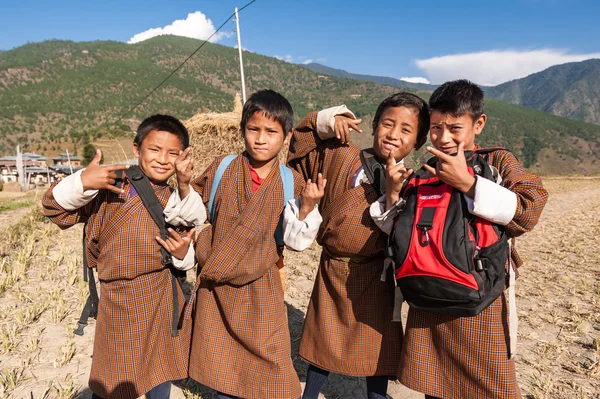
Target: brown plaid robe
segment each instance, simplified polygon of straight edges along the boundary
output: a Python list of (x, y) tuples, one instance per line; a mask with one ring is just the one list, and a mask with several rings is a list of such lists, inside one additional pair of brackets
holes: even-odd
[[(279, 254), (274, 235), (284, 204), (283, 187), (277, 161), (256, 192), (253, 192), (249, 162), (244, 153), (234, 159), (223, 175), (215, 196), (215, 220), (199, 234), (196, 248), (200, 269), (197, 286), (189, 372), (191, 378), (220, 392), (243, 398), (260, 398), (297, 399), (301, 392), (300, 383), (292, 362), (290, 338), (283, 290), (277, 263)], [(223, 157), (219, 157), (192, 185), (207, 204), (217, 167)], [(296, 197), (300, 194), (305, 184), (302, 177), (294, 172)]]
[[(89, 386), (94, 393), (104, 398), (137, 398), (163, 382), (186, 378), (191, 328), (183, 328), (177, 337), (171, 337), (172, 290), (169, 270), (161, 264), (161, 248), (154, 238), (161, 234), (138, 195), (130, 196), (130, 182), (125, 178), (123, 187), (126, 193), (118, 195), (107, 190), (101, 190), (93, 200), (83, 207), (72, 211), (65, 210), (54, 200), (52, 192), (53, 186), (46, 192), (42, 201), (45, 215), (53, 222), (64, 229), (81, 222), (86, 222), (87, 253), (90, 266), (97, 268), (100, 285), (100, 299), (95, 333), (93, 356)], [(157, 198), (165, 206), (172, 190), (168, 185), (153, 185)], [(178, 285), (179, 309), (183, 313), (185, 298)]]
[(323, 219), (317, 238), (318, 243), (324, 248), (307, 313), (298, 355), (308, 362), (326, 370), (350, 376), (396, 375), (402, 343), (402, 324), (392, 321), (393, 309), (393, 280), (389, 279), (387, 283), (381, 282), (386, 236), (375, 224), (369, 214), (370, 204), (376, 201), (378, 196), (372, 184), (364, 183), (354, 188), (350, 188), (352, 178), (361, 165), (359, 148), (341, 144), (336, 140), (321, 140), (316, 133), (316, 113), (310, 113), (297, 127), (293, 134), (288, 161), (290, 166), (302, 173), (305, 179), (315, 181), (320, 170), (327, 180), (326, 192), (320, 204), (320, 209)]
[[(409, 309), (404, 344), (398, 378), (405, 386), (428, 395), (445, 399), (498, 399), (521, 398), (516, 376), (514, 359), (509, 359), (509, 341), (508, 308), (504, 294), (479, 315), (472, 317), (454, 317)], [(503, 179), (502, 185), (516, 193), (518, 197), (516, 214), (512, 221), (506, 226), (509, 237), (516, 237), (533, 228), (537, 222), (548, 197), (547, 191), (543, 188), (540, 178), (525, 171), (513, 154), (503, 149), (489, 154), (488, 162), (498, 168)], [(511, 255), (513, 265), (518, 268), (522, 263), (513, 247)]]

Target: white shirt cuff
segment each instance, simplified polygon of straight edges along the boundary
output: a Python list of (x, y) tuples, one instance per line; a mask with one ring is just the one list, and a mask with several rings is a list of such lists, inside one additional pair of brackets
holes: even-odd
[(377, 226), (386, 234), (390, 234), (393, 228), (394, 219), (403, 208), (405, 201), (403, 198), (399, 198), (390, 209), (386, 211), (386, 197), (385, 194), (372, 203), (369, 210), (371, 217)]
[(194, 246), (192, 241), (189, 246), (188, 251), (184, 259), (180, 260), (173, 256), (172, 257), (173, 266), (178, 269), (186, 271), (194, 267), (195, 261), (195, 253)]
[(353, 119), (356, 119), (354, 114), (344, 105), (340, 105), (319, 111), (317, 115), (317, 133), (322, 140), (323, 140), (335, 137), (334, 126), (335, 120), (335, 116), (344, 115)]
[(205, 207), (201, 196), (194, 190), (190, 188), (190, 192), (183, 200), (180, 198), (178, 190), (173, 191), (163, 212), (167, 223), (176, 226), (194, 226), (198, 227), (205, 223), (207, 216)]
[(474, 199), (464, 196), (467, 202), (469, 212), (472, 214), (497, 224), (504, 226), (508, 225), (514, 217), (517, 209), (517, 195), (513, 192), (502, 186), (487, 179), (477, 176)]
[(84, 170), (84, 168), (71, 175), (66, 177), (53, 188), (52, 193), (55, 200), (65, 210), (70, 211), (81, 208), (93, 200), (98, 193), (99, 190), (88, 190), (84, 191), (81, 176)]
[(284, 236), (284, 242), (287, 247), (296, 251), (302, 251), (308, 248), (315, 239), (319, 230), (322, 219), (317, 206), (302, 221), (298, 220), (300, 206), (301, 204), (301, 197), (297, 197), (296, 199), (288, 201), (284, 210), (283, 230)]

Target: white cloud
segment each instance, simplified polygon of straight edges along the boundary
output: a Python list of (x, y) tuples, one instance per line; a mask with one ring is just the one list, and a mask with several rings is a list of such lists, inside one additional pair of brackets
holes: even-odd
[(273, 57), (281, 61), (306, 65), (310, 63), (318, 62), (319, 63), (324, 63), (328, 60), (325, 58), (318, 58), (314, 59), (312, 58), (308, 58), (304, 56), (295, 56), (288, 54), (284, 55), (274, 55)]
[(518, 79), (543, 70), (551, 66), (571, 62), (577, 62), (593, 58), (600, 58), (600, 53), (578, 54), (570, 54), (560, 49), (541, 49), (539, 50), (494, 50), (472, 53), (448, 55), (416, 60), (417, 66), (425, 72), (430, 80), (437, 83), (463, 78), (471, 80), (482, 85), (495, 85), (515, 79)]
[(288, 55), (281, 56), (279, 55), (274, 55), (274, 58), (278, 59), (278, 60), (287, 62), (292, 64), (294, 56), (288, 54)]
[[(198, 11), (189, 14), (185, 20), (176, 20), (171, 24), (161, 28), (153, 28), (137, 34), (132, 37), (128, 42), (129, 44), (140, 42), (156, 36), (165, 35), (174, 35), (187, 37), (197, 39), (206, 40), (216, 30), (211, 20), (206, 17), (202, 12)], [(214, 43), (233, 34), (230, 32), (217, 32), (209, 41)]]
[(399, 79), (410, 83), (415, 83), (430, 84), (430, 81), (427, 79), (423, 77), (403, 77)]

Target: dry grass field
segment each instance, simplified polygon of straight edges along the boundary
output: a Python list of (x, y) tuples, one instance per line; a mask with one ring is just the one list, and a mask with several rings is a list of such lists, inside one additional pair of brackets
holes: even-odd
[[(526, 259), (517, 287), (520, 323), (518, 365), (519, 382), (524, 396), (531, 399), (599, 399), (600, 393), (600, 179), (564, 178), (544, 180), (551, 196), (540, 222), (534, 231), (517, 241), (517, 247)], [(89, 398), (91, 394), (86, 385), (91, 361), (94, 324), (90, 323), (83, 338), (72, 334), (87, 294), (87, 287), (81, 277), (81, 226), (63, 232), (43, 218), (34, 204), (18, 208), (0, 211), (0, 398)], [(302, 324), (318, 263), (319, 249), (315, 244), (312, 249), (299, 254), (288, 252), (286, 258), (288, 285), (286, 296), (293, 348), (297, 349)], [(332, 376), (323, 393), (326, 398), (365, 398), (365, 383), (363, 379)], [(172, 398), (213, 398), (213, 392), (188, 381), (180, 383), (173, 391)], [(392, 382), (389, 391), (390, 398), (414, 399), (423, 397)], [(300, 377), (304, 380), (306, 366), (293, 354)], [(15, 201), (0, 197), (0, 209), (3, 201)]]

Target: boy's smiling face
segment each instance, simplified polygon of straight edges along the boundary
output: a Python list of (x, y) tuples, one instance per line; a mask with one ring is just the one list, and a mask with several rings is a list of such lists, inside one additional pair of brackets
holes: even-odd
[(398, 161), (406, 157), (415, 146), (418, 134), (419, 111), (414, 109), (401, 106), (399, 107), (389, 107), (383, 111), (379, 120), (374, 136), (373, 149), (376, 154), (381, 160), (385, 160), (391, 152), (393, 157)]
[(453, 154), (457, 152), (459, 143), (463, 142), (465, 151), (475, 149), (475, 137), (481, 134), (486, 122), (486, 115), (482, 114), (475, 122), (470, 114), (455, 116), (448, 113), (442, 113), (438, 111), (432, 111), (430, 117), (430, 138), (432, 143), (435, 148), (448, 154)]
[(149, 180), (155, 184), (160, 184), (166, 182), (175, 172), (174, 162), (183, 148), (181, 141), (176, 135), (166, 131), (152, 130), (143, 140), (139, 147), (134, 143), (133, 150), (134, 154), (138, 161), (140, 167)]
[(244, 133), (244, 141), (246, 150), (250, 157), (252, 166), (256, 168), (267, 164), (275, 159), (278, 155), (285, 141), (289, 140), (291, 133), (285, 134), (283, 128), (279, 122), (266, 116), (263, 111), (256, 111), (248, 120), (245, 126)]

